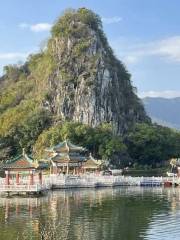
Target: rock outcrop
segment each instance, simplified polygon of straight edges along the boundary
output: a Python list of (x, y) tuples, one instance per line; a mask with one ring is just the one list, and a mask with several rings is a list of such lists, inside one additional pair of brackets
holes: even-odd
[(48, 79), (48, 86), (49, 90), (48, 97), (43, 103), (54, 113), (63, 119), (67, 119), (76, 121), (93, 126), (97, 126), (101, 123), (106, 122), (112, 123), (114, 127), (114, 132), (119, 135), (125, 133), (134, 123), (139, 122), (149, 121), (140, 100), (136, 95), (130, 79), (130, 75), (121, 61), (115, 57), (112, 50), (107, 41), (102, 29), (102, 25), (99, 17), (89, 10), (82, 8), (76, 11), (68, 11), (58, 20), (52, 29), (52, 36), (48, 43), (48, 51), (55, 62), (55, 67)]

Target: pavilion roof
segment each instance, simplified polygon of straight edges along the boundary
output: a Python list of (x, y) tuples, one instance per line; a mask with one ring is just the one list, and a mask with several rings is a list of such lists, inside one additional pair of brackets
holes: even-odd
[(82, 152), (87, 151), (84, 147), (78, 146), (71, 143), (70, 141), (66, 140), (65, 141), (58, 144), (50, 148), (47, 148), (46, 151), (49, 152), (55, 152), (59, 153), (68, 152)]
[(54, 162), (73, 162), (71, 161), (78, 162), (82, 162), (87, 160), (87, 157), (85, 156), (83, 156), (79, 154), (73, 154), (67, 153), (65, 154), (57, 154), (53, 157), (50, 159)]
[(1, 166), (1, 168), (6, 169), (36, 169), (35, 164), (32, 158), (31, 158), (26, 154), (22, 154), (12, 159), (5, 161)]

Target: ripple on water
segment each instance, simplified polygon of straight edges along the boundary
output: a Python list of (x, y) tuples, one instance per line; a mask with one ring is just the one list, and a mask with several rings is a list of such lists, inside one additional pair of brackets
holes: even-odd
[(19, 235), (19, 239), (35, 239), (57, 240), (128, 240), (149, 239), (160, 240), (167, 239), (180, 240), (180, 189), (146, 188), (133, 187), (123, 188), (118, 188), (93, 189), (69, 190), (50, 192), (45, 196), (41, 198), (22, 198), (0, 199), (0, 240), (7, 239), (9, 240), (16, 239)]

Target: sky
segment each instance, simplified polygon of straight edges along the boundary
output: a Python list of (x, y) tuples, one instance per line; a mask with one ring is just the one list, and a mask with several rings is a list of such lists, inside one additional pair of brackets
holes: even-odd
[(140, 97), (150, 96), (153, 97), (164, 97), (171, 98), (180, 96), (180, 23), (180, 13), (179, 15), (180, 4), (180, 0), (1, 0), (0, 15), (0, 75), (3, 75), (3, 66), (10, 64), (15, 64), (24, 62), (29, 54), (37, 52), (43, 47), (50, 33), (50, 29), (52, 25), (65, 9), (72, 8), (86, 7), (96, 12), (102, 19), (104, 30), (107, 36), (108, 40), (116, 55), (126, 66), (132, 77), (132, 84), (136, 87)]

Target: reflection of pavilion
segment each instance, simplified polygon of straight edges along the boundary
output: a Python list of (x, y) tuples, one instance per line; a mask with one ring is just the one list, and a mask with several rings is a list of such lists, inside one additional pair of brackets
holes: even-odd
[[(156, 188), (150, 188), (132, 187), (126, 188), (105, 188), (94, 190), (95, 189), (66, 190), (50, 192), (49, 194), (42, 198), (0, 198), (0, 206), (5, 214), (5, 222), (11, 231), (15, 229), (22, 229), (22, 235), (25, 229), (26, 239), (58, 239), (62, 240), (71, 238), (72, 239), (113, 239), (118, 239), (119, 233), (121, 233), (122, 239), (138, 239), (144, 234), (143, 230), (146, 229), (151, 222), (151, 218), (158, 213), (162, 212), (158, 199), (165, 201), (167, 193), (166, 189)], [(4, 226), (1, 221), (1, 230)], [(133, 222), (136, 217), (137, 221)], [(175, 190), (179, 192), (179, 188)], [(164, 211), (168, 211), (164, 207)], [(150, 196), (149, 200), (146, 198)]]
[(78, 173), (81, 169), (83, 162), (85, 162), (87, 159), (87, 150), (84, 148), (73, 144), (69, 141), (65, 140), (64, 142), (60, 143), (57, 145), (50, 148), (46, 149), (46, 151), (48, 154), (48, 156), (52, 163), (52, 173), (55, 174), (62, 172), (66, 172), (67, 174), (72, 171)]

